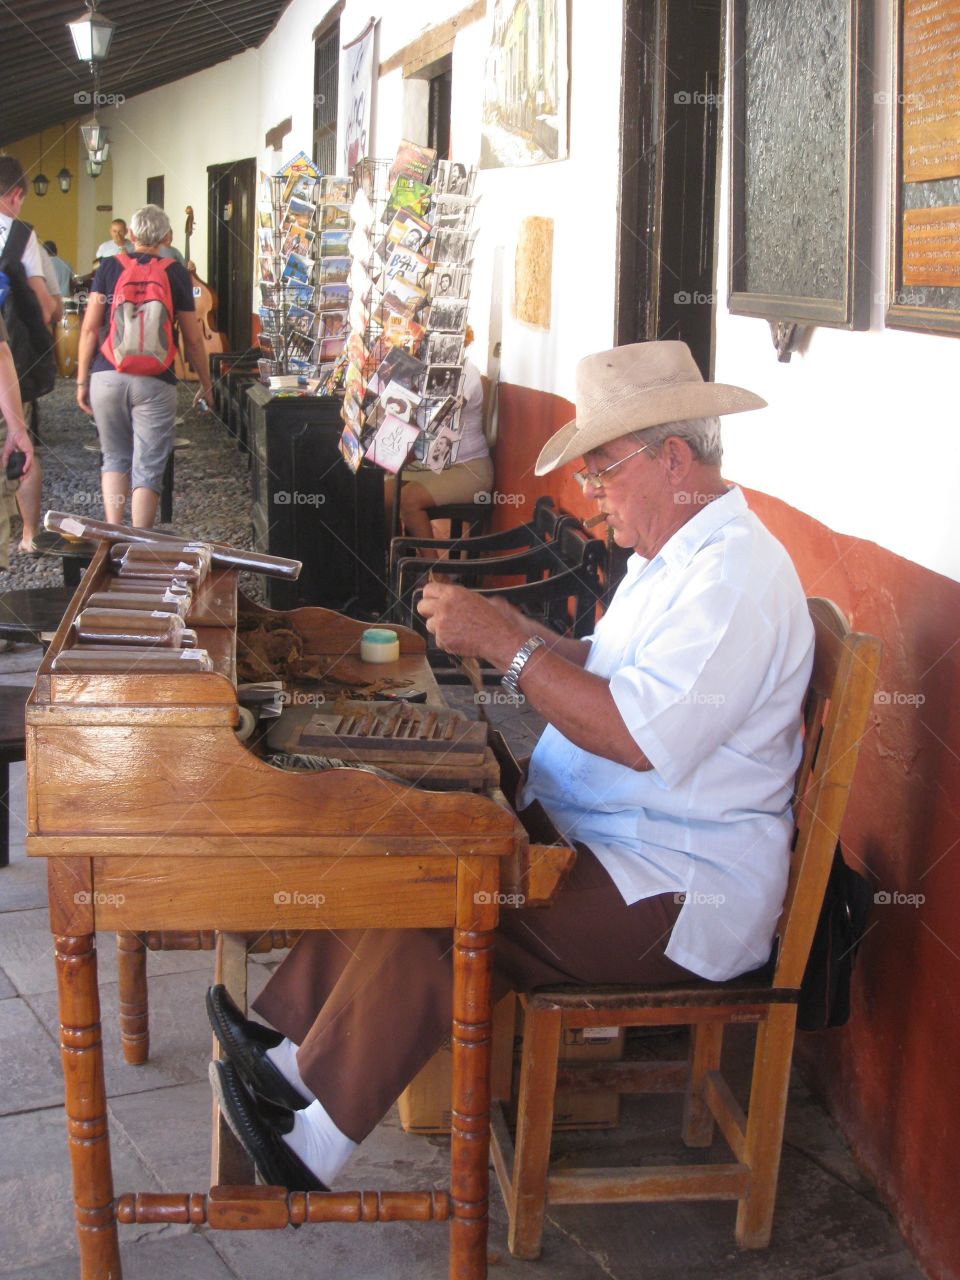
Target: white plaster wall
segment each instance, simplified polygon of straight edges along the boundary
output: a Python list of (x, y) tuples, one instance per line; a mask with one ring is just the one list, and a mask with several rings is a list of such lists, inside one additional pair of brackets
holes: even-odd
[(114, 215), (129, 221), (131, 213), (146, 202), (146, 178), (163, 174), (165, 181), (164, 203), (173, 225), (175, 247), (184, 251), (185, 206), (192, 205), (197, 216), (190, 247), (201, 277), (207, 272), (207, 167), (256, 156), (259, 139), (259, 90), (262, 58), (260, 50), (249, 50), (226, 62), (123, 102), (119, 107), (101, 113), (101, 121), (110, 127)]
[[(960, 345), (959, 339), (883, 328), (883, 301), (889, 228), (886, 216), (891, 180), (890, 135), (893, 108), (888, 102), (875, 105), (874, 188), (874, 234), (871, 258), (873, 306), (869, 331), (854, 333), (822, 327), (814, 330), (806, 351), (778, 364), (766, 321), (730, 315), (725, 306), (728, 286), (727, 227), (729, 168), (725, 155), (722, 183), (715, 378), (749, 387), (769, 401), (768, 410), (725, 419), (725, 472), (735, 480), (780, 498), (839, 532), (870, 540), (931, 569), (960, 581), (960, 427), (956, 387)], [(876, 91), (891, 95), (891, 5), (876, 0)]]

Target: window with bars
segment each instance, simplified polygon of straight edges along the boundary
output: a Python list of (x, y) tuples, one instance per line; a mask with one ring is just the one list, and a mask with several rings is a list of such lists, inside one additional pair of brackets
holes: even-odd
[(315, 43), (313, 159), (323, 173), (337, 173), (337, 128), (339, 45), (339, 21)]

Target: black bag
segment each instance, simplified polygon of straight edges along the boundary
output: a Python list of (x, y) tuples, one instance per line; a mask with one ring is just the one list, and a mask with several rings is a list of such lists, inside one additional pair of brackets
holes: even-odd
[(849, 1017), (852, 970), (859, 946), (866, 930), (866, 922), (873, 896), (869, 882), (845, 863), (839, 842), (836, 847), (823, 903), (801, 985), (797, 1011), (797, 1028), (809, 1031), (845, 1025)]
[(27, 403), (49, 393), (55, 386), (57, 372), (54, 351), (54, 338), (44, 321), (40, 304), (28, 281), (21, 259), (32, 229), (16, 218), (11, 224), (0, 262), (0, 268), (9, 279), (9, 290), (2, 306), (2, 315), (8, 331), (10, 347), (17, 373), (22, 402)]

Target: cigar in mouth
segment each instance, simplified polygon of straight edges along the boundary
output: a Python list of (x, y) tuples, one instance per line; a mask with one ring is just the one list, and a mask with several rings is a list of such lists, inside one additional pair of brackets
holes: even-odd
[(596, 514), (585, 521), (584, 522), (584, 529), (590, 529), (598, 525), (606, 519), (606, 513), (601, 513)]

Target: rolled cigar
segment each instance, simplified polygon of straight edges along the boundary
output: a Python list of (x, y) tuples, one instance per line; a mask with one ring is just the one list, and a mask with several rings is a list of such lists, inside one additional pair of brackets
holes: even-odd
[(134, 544), (115, 544), (110, 551), (111, 568), (120, 576), (136, 575), (149, 577), (173, 574), (198, 586), (203, 581), (210, 567), (210, 557), (208, 548), (175, 549), (157, 548)]
[(63, 650), (52, 660), (51, 671), (61, 674), (93, 674), (100, 673), (123, 674), (149, 674), (175, 672), (187, 674), (213, 671), (213, 663), (207, 651), (200, 649), (139, 648), (124, 646), (96, 646), (90, 645)]
[(132, 574), (108, 579), (104, 589), (107, 594), (119, 596), (129, 593), (162, 593), (164, 597), (192, 599), (192, 586), (183, 579), (172, 575), (166, 578), (161, 575), (146, 577)]
[(177, 594), (171, 599), (165, 598), (165, 593), (158, 591), (152, 593), (127, 591), (123, 592), (109, 591), (101, 591), (90, 594), (85, 603), (85, 609), (117, 609), (177, 614), (184, 618), (191, 604), (191, 596)]
[(598, 513), (583, 522), (583, 527), (586, 529), (590, 529), (598, 525), (606, 519), (606, 513)]
[[(150, 545), (161, 543), (181, 543), (186, 541), (176, 535), (157, 532), (153, 530), (121, 526), (49, 510), (44, 517), (44, 526), (47, 530), (63, 532), (66, 536), (112, 542), (118, 541)], [(237, 548), (217, 542), (209, 542), (213, 563), (217, 565), (257, 572), (273, 577), (295, 580), (299, 577), (302, 565), (300, 561)]]
[(122, 644), (179, 648), (196, 648), (197, 637), (195, 632), (185, 627), (182, 617), (178, 614), (162, 613), (110, 608), (86, 608), (76, 616), (74, 628), (79, 641), (97, 644)]

